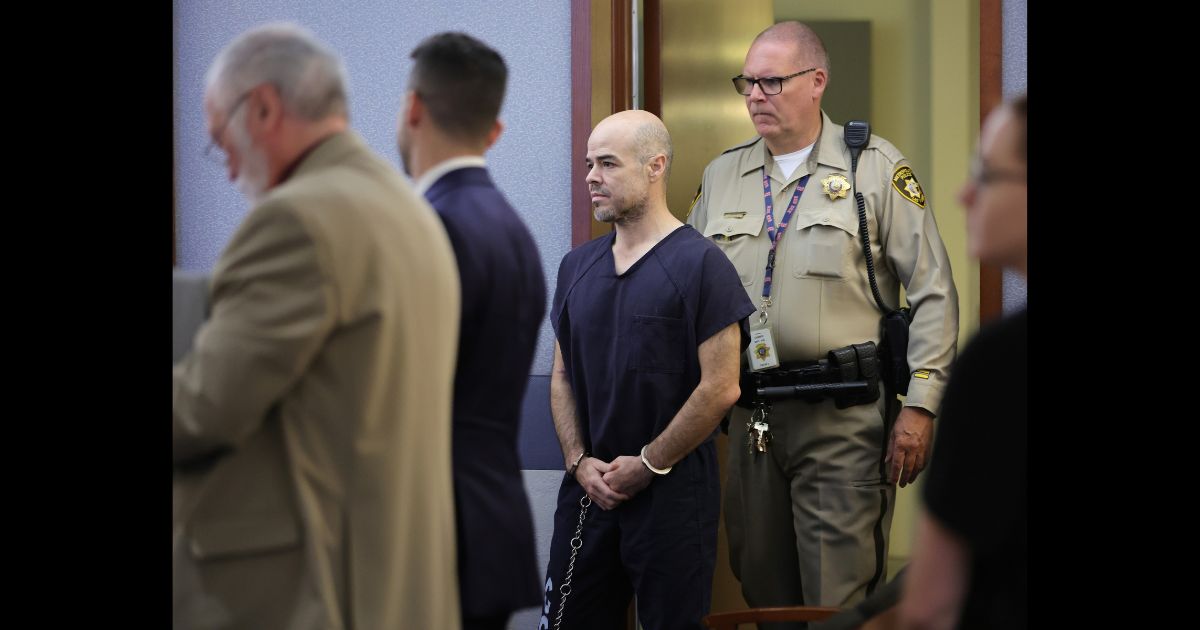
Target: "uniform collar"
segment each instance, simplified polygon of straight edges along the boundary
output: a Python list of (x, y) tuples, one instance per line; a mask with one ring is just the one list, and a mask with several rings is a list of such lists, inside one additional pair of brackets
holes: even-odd
[[(818, 164), (822, 164), (834, 169), (844, 171), (848, 170), (845, 144), (842, 135), (842, 126), (834, 124), (822, 109), (822, 128), (814, 147), (806, 162), (808, 173), (815, 172)], [(749, 145), (751, 149), (742, 156), (739, 172), (744, 176), (766, 166), (768, 152), (765, 141), (759, 136)]]
[(846, 158), (848, 150), (845, 144), (842, 125), (835, 125), (822, 109), (822, 130), (812, 154), (808, 157), (811, 171), (815, 172), (817, 164), (821, 164), (837, 170), (848, 171), (848, 163)]

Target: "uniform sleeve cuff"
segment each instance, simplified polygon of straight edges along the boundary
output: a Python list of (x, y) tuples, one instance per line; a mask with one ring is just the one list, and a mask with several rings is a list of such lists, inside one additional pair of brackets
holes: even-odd
[(944, 390), (944, 384), (931, 376), (927, 379), (914, 377), (910, 379), (909, 389), (905, 399), (904, 406), (913, 406), (922, 408), (936, 416), (939, 412)]

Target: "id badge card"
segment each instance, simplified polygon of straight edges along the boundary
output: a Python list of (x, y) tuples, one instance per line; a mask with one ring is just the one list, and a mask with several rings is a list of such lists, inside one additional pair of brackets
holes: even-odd
[(760, 371), (779, 367), (778, 354), (769, 328), (766, 327), (750, 331), (750, 343), (746, 351), (751, 371)]

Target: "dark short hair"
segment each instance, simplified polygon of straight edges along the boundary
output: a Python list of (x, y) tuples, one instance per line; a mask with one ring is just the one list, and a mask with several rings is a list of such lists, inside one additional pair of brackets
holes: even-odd
[(479, 140), (490, 131), (499, 114), (506, 88), (507, 68), (500, 54), (482, 42), (464, 33), (448, 32), (428, 37), (410, 55), (416, 62), (409, 85), (427, 105), (436, 126), (445, 133), (461, 140)]

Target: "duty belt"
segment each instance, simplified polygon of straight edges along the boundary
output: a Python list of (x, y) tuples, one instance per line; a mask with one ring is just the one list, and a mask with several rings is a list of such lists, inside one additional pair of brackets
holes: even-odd
[(799, 362), (784, 362), (779, 368), (760, 371), (743, 370), (740, 378), (741, 396), (737, 404), (745, 408), (753, 409), (774, 400), (798, 398), (814, 403), (831, 397), (839, 409), (875, 402), (879, 397), (879, 367), (876, 344), (869, 341), (861, 344), (854, 344), (830, 351), (824, 360)]

